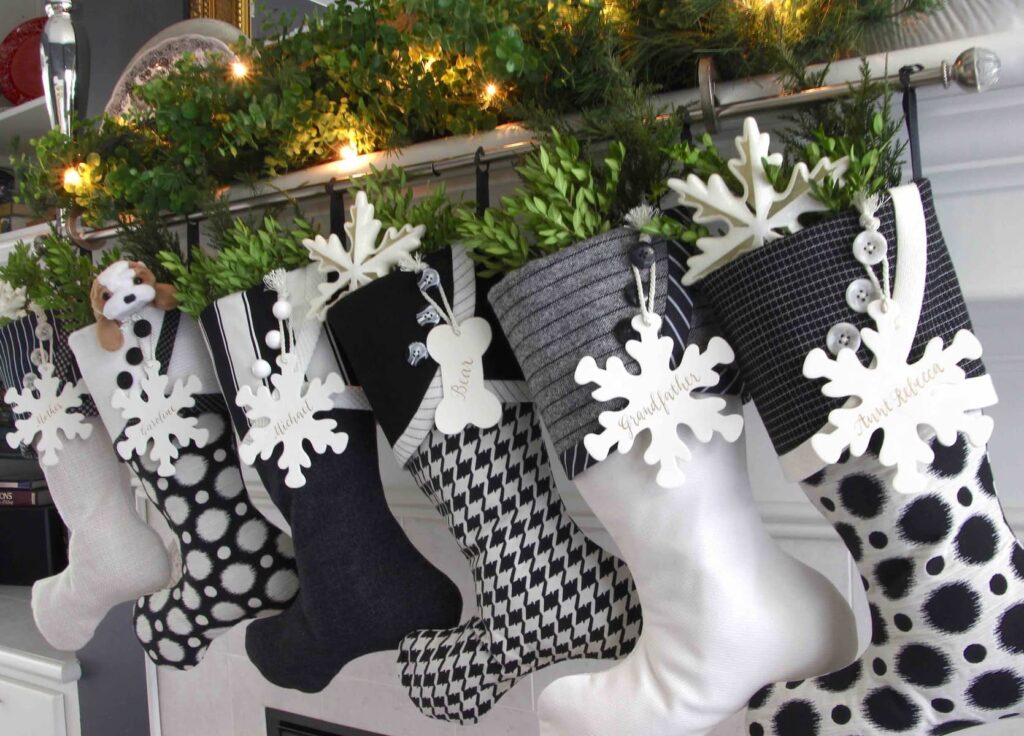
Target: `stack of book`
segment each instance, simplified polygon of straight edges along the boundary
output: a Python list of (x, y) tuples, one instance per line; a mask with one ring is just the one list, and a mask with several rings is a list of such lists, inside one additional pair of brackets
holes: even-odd
[[(35, 480), (0, 480), (0, 507), (15, 507), (52, 505), (52, 499), (46, 487), (45, 478)], [(1, 464), (8, 461), (0, 461)]]

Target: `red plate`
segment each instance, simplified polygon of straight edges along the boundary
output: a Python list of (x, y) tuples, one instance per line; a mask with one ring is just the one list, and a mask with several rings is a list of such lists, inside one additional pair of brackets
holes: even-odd
[(41, 72), (40, 49), (40, 39), (47, 17), (39, 17), (25, 22), (13, 29), (0, 44), (0, 92), (9, 100), (16, 105), (38, 98), (44, 94)]

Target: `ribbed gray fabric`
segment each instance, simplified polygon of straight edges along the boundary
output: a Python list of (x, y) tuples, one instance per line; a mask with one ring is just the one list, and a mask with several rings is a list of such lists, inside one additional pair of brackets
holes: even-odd
[[(504, 277), (490, 292), (489, 299), (518, 360), (559, 455), (575, 447), (588, 433), (601, 431), (597, 416), (603, 411), (623, 408), (625, 401), (597, 403), (591, 397), (594, 386), (577, 386), (573, 376), (583, 349), (600, 364), (613, 354), (622, 358), (628, 370), (639, 370), (615, 335), (616, 325), (635, 316), (639, 310), (627, 301), (627, 289), (636, 290), (628, 252), (639, 241), (637, 232), (622, 227), (531, 263)], [(657, 257), (656, 280), (656, 312), (664, 315), (668, 273), (665, 243), (654, 242)]]

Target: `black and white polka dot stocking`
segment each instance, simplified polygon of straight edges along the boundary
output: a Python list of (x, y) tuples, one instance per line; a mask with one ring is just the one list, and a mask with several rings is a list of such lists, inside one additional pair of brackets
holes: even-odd
[[(1024, 552), (1006, 522), (997, 498), (986, 448), (959, 435), (950, 447), (931, 439), (932, 462), (916, 466), (924, 479), (922, 491), (906, 495), (895, 490), (896, 467), (883, 465), (879, 456), (887, 426), (898, 432), (896, 424), (877, 427), (866, 453), (858, 459), (845, 453), (837, 464), (823, 464), (810, 439), (827, 428), (834, 409), (859, 403), (824, 392), (825, 381), (805, 377), (803, 368), (810, 352), (823, 346), (872, 370), (876, 355), (861, 343), (866, 328), (878, 326), (863, 302), (865, 292), (898, 307), (897, 336), (908, 365), (922, 359), (927, 345), (940, 338), (947, 347), (960, 331), (972, 328), (938, 221), (928, 182), (923, 180), (886, 191), (870, 220), (849, 210), (744, 255), (711, 273), (701, 282), (736, 353), (748, 387), (789, 478), (802, 480), (801, 487), (835, 529), (857, 563), (870, 606), (873, 638), (864, 656), (842, 670), (801, 682), (779, 683), (766, 687), (752, 699), (747, 720), (750, 736), (872, 736), (876, 734), (946, 734), (1017, 714), (1024, 705)], [(995, 395), (982, 362), (975, 357), (957, 364), (979, 397)], [(880, 253), (882, 269), (893, 276), (891, 292), (864, 279), (866, 263)], [(902, 404), (896, 392), (884, 395), (890, 411)], [(872, 242), (880, 251), (866, 256), (856, 243)], [(927, 424), (917, 423), (921, 437), (932, 431)], [(952, 426), (964, 432), (966, 423), (952, 419)], [(875, 234), (865, 241), (866, 220)]]
[(129, 463), (152, 501), (179, 542), (182, 559), (182, 576), (172, 587), (138, 599), (135, 609), (135, 632), (150, 658), (159, 664), (185, 668), (198, 664), (211, 641), (240, 621), (289, 604), (299, 587), (294, 568), (292, 542), (288, 536), (269, 525), (248, 501), (225, 411), (200, 414), (200, 425), (209, 430), (211, 436), (205, 448), (186, 447), (175, 463), (175, 475), (165, 478), (158, 476), (154, 465), (146, 459), (133, 458)]
[(748, 716), (750, 736), (866, 736), (879, 733), (947, 734), (996, 719), (1018, 715), (1024, 696), (1024, 551), (1003, 517), (985, 448), (974, 448), (961, 437), (952, 448), (933, 443), (936, 458), (930, 468), (927, 491), (918, 495), (902, 495), (891, 488), (894, 469), (883, 467), (873, 453), (832, 466), (800, 485), (840, 535), (857, 564), (869, 602), (872, 626), (871, 642), (861, 659), (837, 672), (807, 681), (770, 685), (753, 697)]
[[(243, 482), (223, 396), (215, 393), (197, 394), (194, 415), (209, 434), (205, 446), (180, 447), (172, 475), (164, 477), (157, 472), (157, 464), (148, 457), (133, 456), (128, 463), (176, 539), (182, 562), (182, 576), (170, 587), (138, 599), (135, 611), (136, 632), (149, 657), (156, 663), (182, 669), (197, 665), (212, 640), (240, 621), (266, 611), (284, 608), (298, 590), (290, 537), (271, 527), (250, 504)], [(127, 424), (111, 400), (116, 388), (129, 388), (141, 379), (141, 351), (154, 355), (173, 382), (194, 375), (200, 379), (205, 392), (215, 391), (217, 385), (195, 321), (175, 311), (165, 313), (149, 306), (140, 313), (120, 351), (108, 352), (99, 347), (94, 326), (74, 332), (69, 341), (102, 419), (112, 437), (120, 438)], [(152, 333), (153, 347), (146, 345)]]

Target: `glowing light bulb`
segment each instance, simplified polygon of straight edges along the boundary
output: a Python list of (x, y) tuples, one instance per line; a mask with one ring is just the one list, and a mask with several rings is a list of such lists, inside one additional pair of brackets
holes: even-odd
[(232, 76), (236, 79), (243, 79), (247, 78), (250, 72), (249, 66), (244, 61), (236, 60), (230, 66)]
[(66, 168), (63, 175), (63, 182), (65, 189), (70, 190), (79, 188), (83, 182), (81, 174), (76, 167), (72, 166)]
[(339, 150), (339, 156), (342, 161), (350, 161), (358, 157), (358, 150), (353, 142), (350, 142), (342, 146)]
[(499, 90), (498, 86), (492, 82), (486, 85), (484, 89), (484, 98), (486, 102), (489, 102), (498, 94)]

